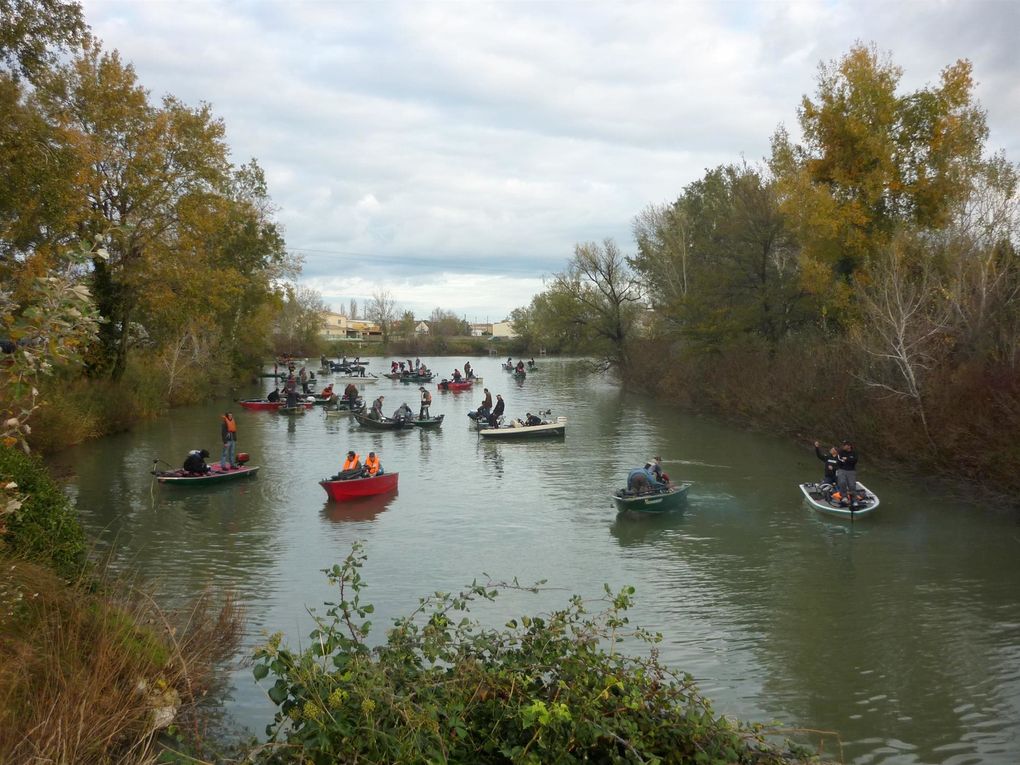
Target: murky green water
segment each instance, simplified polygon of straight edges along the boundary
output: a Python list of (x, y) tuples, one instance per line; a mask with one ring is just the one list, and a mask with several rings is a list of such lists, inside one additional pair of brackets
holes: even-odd
[[(411, 609), (426, 592), (455, 589), (486, 573), (495, 579), (545, 580), (557, 590), (499, 598), (493, 619), (558, 607), (574, 592), (598, 597), (604, 584), (636, 586), (639, 600), (631, 621), (662, 632), (665, 661), (694, 675), (719, 710), (736, 716), (840, 733), (845, 761), (860, 763), (1020, 763), (1020, 520), (1014, 511), (965, 503), (874, 470), (864, 453), (859, 478), (882, 497), (877, 515), (854, 523), (824, 518), (803, 505), (796, 483), (820, 477), (821, 465), (808, 450), (776, 438), (677, 414), (663, 404), (622, 393), (611, 381), (582, 374), (575, 362), (540, 359), (541, 369), (518, 386), (490, 359), (471, 360), (492, 393), (503, 393), (510, 416), (547, 408), (570, 419), (565, 440), (534, 443), (481, 443), (465, 417), (482, 393), (434, 393), (433, 412), (447, 414), (442, 430), (370, 434), (348, 420), (325, 420), (317, 409), (301, 419), (241, 410), (227, 398), (60, 455), (74, 475), (70, 487), (86, 525), (117, 563), (155, 580), (169, 603), (209, 586), (237, 589), (249, 610), (247, 649), (268, 632), (283, 630), (294, 643), (305, 640), (311, 624), (304, 606), (316, 606), (331, 596), (320, 570), (342, 559), (354, 540), (363, 539), (370, 559), (364, 571), (379, 626)], [(154, 485), (148, 472), (155, 457), (179, 463), (188, 449), (206, 447), (218, 457), (219, 415), (232, 406), (239, 424), (239, 446), (263, 466), (258, 478), (197, 491)], [(694, 481), (685, 512), (657, 518), (618, 518), (609, 496), (631, 466), (660, 453), (671, 476)], [(400, 471), (399, 494), (349, 507), (328, 502), (317, 480), (336, 471), (347, 448), (378, 452), (387, 471)], [(235, 721), (260, 733), (274, 710), (245, 668), (234, 673), (229, 711)], [(406, 399), (416, 410), (417, 388), (383, 380), (366, 388), (369, 397), (384, 393), (387, 413)], [(448, 373), (454, 359), (425, 359)], [(260, 396), (257, 385), (237, 397)]]

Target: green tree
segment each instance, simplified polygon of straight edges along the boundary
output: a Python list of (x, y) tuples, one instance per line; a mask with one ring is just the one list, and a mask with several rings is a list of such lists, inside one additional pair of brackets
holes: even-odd
[(800, 241), (805, 261), (802, 272), (807, 287), (825, 296), (828, 307), (845, 312), (851, 302), (850, 278), (860, 270), (866, 273), (871, 256), (887, 247), (904, 224), (930, 229), (945, 226), (954, 208), (968, 196), (974, 175), (978, 170), (987, 129), (984, 111), (974, 103), (970, 62), (960, 60), (942, 71), (939, 85), (900, 95), (897, 90), (903, 72), (872, 46), (856, 45), (843, 59), (820, 66), (816, 97), (804, 97), (798, 114), (805, 142), (796, 147), (782, 130), (773, 139), (772, 169), (780, 180), (784, 209)]
[(799, 282), (798, 250), (781, 212), (775, 183), (760, 170), (745, 165), (729, 165), (709, 171), (703, 178), (689, 185), (675, 203), (666, 207), (646, 209), (634, 223), (638, 252), (631, 262), (642, 276), (660, 319), (670, 328), (708, 348), (746, 334), (761, 336), (773, 347), (784, 335), (810, 318)]
[(60, 53), (84, 42), (87, 38), (88, 32), (79, 3), (59, 0), (0, 0), (0, 72), (16, 78), (22, 76), (33, 82), (42, 72), (56, 67)]
[(123, 63), (117, 53), (106, 53), (94, 42), (72, 63), (47, 79), (40, 89), (40, 101), (52, 122), (77, 133), (78, 148), (86, 167), (75, 190), (90, 213), (83, 227), (86, 234), (95, 237), (114, 232), (107, 245), (110, 259), (93, 261), (94, 294), (105, 322), (100, 333), (100, 342), (92, 361), (93, 371), (107, 371), (115, 379), (122, 375), (126, 365), (132, 322), (136, 321), (141, 301), (139, 286), (147, 269), (180, 221), (181, 206), (191, 198), (225, 192), (230, 174), (222, 123), (213, 117), (207, 104), (193, 109), (168, 96), (159, 108), (152, 107), (131, 66)]
[(429, 323), (431, 335), (437, 337), (449, 337), (470, 335), (470, 326), (465, 320), (454, 313), (437, 307), (430, 313)]
[(323, 327), (323, 317), (326, 307), (319, 292), (300, 285), (286, 285), (284, 298), (277, 320), (277, 330), (275, 336), (275, 350), (277, 354), (287, 354), (317, 356), (321, 351), (322, 341), (320, 333)]
[(643, 308), (641, 284), (616, 244), (609, 238), (600, 245), (592, 242), (577, 245), (566, 269), (553, 277), (549, 288), (531, 302), (535, 320), (542, 325), (541, 335), (560, 339), (559, 343), (599, 357), (602, 366), (626, 366), (630, 342), (634, 337)]
[(366, 309), (366, 317), (379, 325), (382, 333), (384, 345), (388, 343), (390, 331), (397, 315), (396, 303), (388, 291), (379, 289), (375, 291), (369, 304)]

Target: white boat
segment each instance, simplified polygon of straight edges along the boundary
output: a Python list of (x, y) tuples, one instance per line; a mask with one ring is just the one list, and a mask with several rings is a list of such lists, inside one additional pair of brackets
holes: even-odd
[(539, 425), (528, 426), (516, 421), (510, 425), (502, 427), (479, 429), (478, 434), (483, 437), (513, 440), (540, 437), (555, 437), (564, 436), (567, 423), (567, 417), (559, 416), (554, 423), (546, 421)]
[(345, 384), (350, 382), (364, 384), (369, 384), (377, 382), (379, 378), (371, 375), (362, 376), (352, 375), (334, 375), (333, 380), (334, 384)]
[(830, 497), (830, 492), (827, 488), (829, 484), (809, 483), (800, 484), (800, 488), (807, 502), (818, 512), (835, 517), (854, 519), (872, 514), (878, 507), (880, 503), (879, 498), (864, 485), (858, 481), (856, 485), (853, 508), (843, 504), (841, 500), (833, 501)]

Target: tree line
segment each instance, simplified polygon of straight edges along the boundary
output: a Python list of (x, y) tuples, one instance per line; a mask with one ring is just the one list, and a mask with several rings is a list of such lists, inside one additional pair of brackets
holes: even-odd
[(708, 170), (668, 204), (649, 205), (633, 219), (635, 252), (626, 256), (614, 241), (578, 244), (565, 270), (553, 276), (549, 288), (513, 314), (518, 331), (547, 348), (596, 354), (631, 382), (700, 408), (787, 430), (853, 435), (882, 454), (1015, 488), (1019, 452), (1006, 435), (1020, 423), (1020, 288), (1018, 167), (1002, 154), (988, 152), (987, 112), (975, 101), (972, 65), (964, 59), (943, 68), (936, 82), (906, 93), (900, 88), (902, 70), (873, 46), (858, 44), (840, 59), (819, 65), (815, 93), (803, 97), (797, 110), (799, 140), (781, 126), (772, 136), (770, 154), (759, 163), (737, 162)]
[[(91, 380), (119, 382), (127, 375), (160, 376), (166, 383), (161, 395), (168, 401), (187, 400), (209, 382), (212, 368), (224, 379), (252, 368), (271, 352), (273, 330), (300, 264), (287, 254), (262, 167), (253, 159), (238, 165), (231, 161), (225, 126), (209, 104), (187, 105), (171, 94), (156, 100), (141, 83), (133, 67), (91, 35), (78, 3), (58, 0), (3, 0), (0, 6), (0, 150), (0, 288), (3, 296), (0, 337), (11, 348), (71, 346)], [(29, 318), (59, 289), (78, 288), (94, 309), (95, 326), (83, 326), (68, 313), (66, 326), (41, 328)], [(8, 413), (25, 406), (7, 391), (3, 404)]]

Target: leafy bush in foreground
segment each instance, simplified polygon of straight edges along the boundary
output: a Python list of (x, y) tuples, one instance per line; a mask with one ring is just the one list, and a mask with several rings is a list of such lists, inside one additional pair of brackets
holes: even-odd
[(259, 754), (261, 761), (315, 763), (353, 762), (548, 763), (596, 762), (699, 763), (781, 763), (797, 756), (767, 744), (763, 727), (738, 725), (715, 714), (689, 677), (662, 667), (653, 648), (648, 659), (620, 654), (620, 645), (625, 639), (654, 644), (660, 638), (629, 626), (626, 614), (634, 589), (629, 587), (614, 596), (607, 586), (604, 610), (591, 614), (579, 596), (571, 597), (568, 607), (544, 617), (524, 617), (509, 621), (503, 629), (490, 629), (464, 617), (473, 601), (494, 599), (501, 588), (518, 588), (516, 583), (489, 588), (476, 583), (457, 595), (439, 592), (422, 600), (410, 616), (396, 620), (383, 646), (368, 648), (372, 605), (362, 603), (360, 569), (366, 558), (357, 544), (344, 562), (324, 572), (339, 591), (339, 603), (327, 603), (326, 617), (316, 616), (311, 648), (297, 653), (281, 646), (278, 634), (255, 653), (255, 678), (276, 677), (268, 695), (280, 708), (267, 732), (271, 739)]
[(7, 446), (0, 446), (0, 510), (4, 511), (0, 516), (0, 549), (5, 549), (12, 554), (53, 567), (58, 574), (66, 579), (75, 579), (81, 572), (86, 562), (86, 545), (85, 534), (67, 497), (51, 477), (39, 459)]

